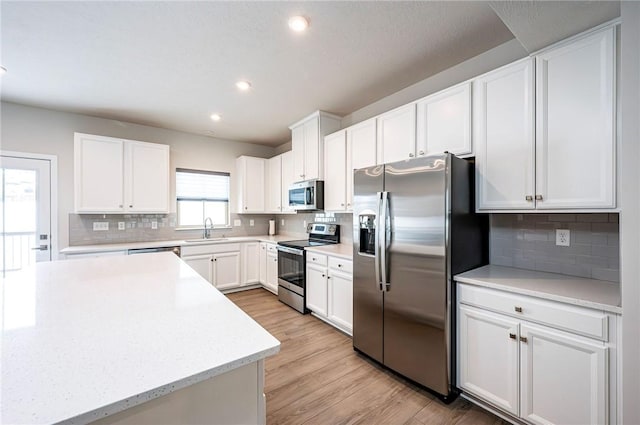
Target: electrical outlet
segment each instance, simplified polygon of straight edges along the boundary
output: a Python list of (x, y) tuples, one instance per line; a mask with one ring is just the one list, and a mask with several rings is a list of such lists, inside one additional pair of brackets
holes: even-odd
[(255, 223), (253, 219), (250, 219), (249, 224), (252, 228), (253, 227)]
[(239, 219), (234, 219), (234, 227), (238, 227), (241, 226), (241, 220)]
[(285, 226), (285, 220), (283, 219), (281, 219), (281, 226)]
[(151, 229), (156, 230), (158, 229), (158, 222), (154, 220), (152, 221), (151, 222)]
[(118, 230), (125, 230), (125, 222), (118, 222)]
[(306, 231), (307, 227), (307, 221), (305, 220), (303, 220), (303, 227)]
[(556, 229), (556, 245), (561, 246), (570, 246), (570, 230), (566, 229)]
[(107, 222), (93, 222), (93, 231), (108, 231), (109, 229), (109, 223)]

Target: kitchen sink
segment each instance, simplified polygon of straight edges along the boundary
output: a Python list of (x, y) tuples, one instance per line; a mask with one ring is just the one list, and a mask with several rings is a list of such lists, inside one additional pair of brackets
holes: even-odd
[(190, 243), (194, 243), (212, 241), (210, 242), (224, 241), (228, 239), (229, 238), (221, 237), (215, 237), (213, 238), (205, 238), (193, 239), (185, 240), (185, 242)]

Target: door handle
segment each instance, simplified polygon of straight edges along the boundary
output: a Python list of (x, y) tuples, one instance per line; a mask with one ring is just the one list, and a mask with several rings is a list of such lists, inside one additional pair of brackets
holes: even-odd
[(381, 222), (382, 192), (377, 192), (377, 213), (375, 221), (375, 250), (374, 263), (376, 284), (380, 291), (384, 291), (381, 279), (380, 260), (381, 253), (380, 238)]
[(389, 273), (387, 266), (387, 251), (388, 241), (390, 238), (390, 225), (388, 225), (388, 217), (389, 203), (388, 192), (382, 192), (382, 231), (381, 233), (383, 237), (381, 253), (381, 273), (383, 288), (385, 291), (389, 291), (390, 284), (388, 275)]
[(31, 248), (31, 250), (46, 251), (48, 250), (48, 245), (39, 245), (41, 246)]

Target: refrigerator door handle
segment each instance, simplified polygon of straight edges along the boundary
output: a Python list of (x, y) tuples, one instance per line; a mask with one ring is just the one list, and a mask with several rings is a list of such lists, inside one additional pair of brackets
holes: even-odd
[(381, 275), (380, 261), (381, 251), (380, 239), (381, 219), (381, 211), (382, 205), (381, 201), (382, 197), (382, 192), (377, 192), (377, 212), (375, 221), (375, 254), (374, 258), (375, 268), (375, 274), (376, 284), (381, 292), (385, 290), (382, 284)]
[(389, 200), (388, 196), (389, 192), (383, 191), (382, 196), (381, 220), (380, 232), (382, 236), (382, 241), (380, 247), (381, 257), (380, 261), (382, 282), (381, 283), (381, 291), (388, 291), (390, 286), (388, 275), (388, 267), (387, 250), (390, 237), (390, 224), (388, 219), (389, 215)]

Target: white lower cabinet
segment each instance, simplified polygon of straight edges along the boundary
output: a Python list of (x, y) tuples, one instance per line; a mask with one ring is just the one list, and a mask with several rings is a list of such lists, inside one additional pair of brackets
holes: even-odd
[(212, 258), (211, 254), (204, 254), (206, 255), (183, 256), (182, 259), (186, 263), (208, 282), (213, 283), (212, 270)]
[(246, 285), (258, 283), (260, 282), (260, 262), (255, 260), (260, 258), (260, 242), (247, 242), (242, 245), (242, 283)]
[(309, 253), (307, 258), (306, 275), (306, 306), (316, 316), (339, 329), (351, 335), (353, 326), (353, 290), (352, 261), (336, 257), (329, 257), (315, 253)]
[[(265, 288), (276, 294), (277, 294), (278, 290), (278, 260), (277, 251), (275, 252), (268, 252), (266, 260), (266, 280), (264, 283)], [(269, 247), (266, 248), (269, 249)]]
[(222, 244), (216, 243), (217, 244), (186, 245), (181, 247), (182, 256), (181, 258), (199, 274), (218, 289), (224, 291), (239, 288), (243, 285), (241, 268), (242, 260), (242, 255), (245, 251), (244, 247), (237, 243)]
[(267, 263), (267, 244), (264, 242), (260, 242), (260, 248), (258, 257), (259, 275), (259, 282), (263, 284), (266, 282), (266, 277), (267, 273), (266, 269)]
[(213, 282), (212, 282), (217, 289), (222, 290), (234, 288), (241, 286), (240, 271), (240, 252), (228, 252), (224, 253), (217, 253), (212, 256), (213, 266), (213, 273), (212, 271)]
[[(490, 406), (532, 424), (616, 424), (616, 395), (615, 374), (616, 320), (614, 315), (598, 310), (566, 305), (562, 303), (506, 293), (502, 291), (459, 284), (458, 325), (458, 385), (463, 391)], [(574, 320), (581, 313), (583, 318), (601, 318), (601, 334), (592, 338), (581, 335), (584, 325)]]

